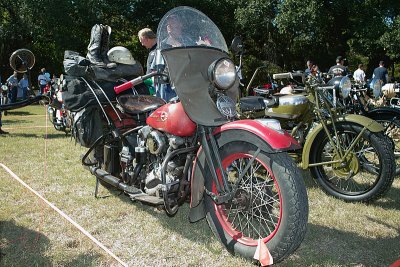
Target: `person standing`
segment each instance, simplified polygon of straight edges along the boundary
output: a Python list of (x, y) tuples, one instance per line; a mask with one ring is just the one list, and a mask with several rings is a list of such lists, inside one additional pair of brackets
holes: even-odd
[(387, 70), (384, 66), (384, 61), (380, 61), (378, 67), (374, 69), (373, 75), (372, 77), (373, 79), (377, 79), (382, 80), (383, 85), (387, 83), (389, 79), (388, 75), (388, 71)]
[(363, 64), (359, 64), (358, 67), (358, 69), (353, 73), (353, 77), (355, 81), (356, 82), (362, 85), (365, 84), (365, 73), (363, 69)]
[[(3, 134), (7, 134), (9, 133), (1, 129), (2, 125), (2, 113), (0, 110), (0, 135)], [(0, 77), (0, 97), (2, 97), (2, 89), (1, 84), (2, 86), (1, 81), (1, 75)], [(0, 101), (0, 105), (2, 105), (2, 101)]]
[(307, 66), (307, 67), (304, 72), (306, 78), (311, 74), (313, 66), (314, 66), (314, 64), (312, 60), (307, 60), (306, 64)]
[(38, 76), (38, 83), (39, 91), (39, 95), (42, 95), (47, 84), (47, 83), (51, 80), (47, 77), (45, 68), (42, 68), (40, 74)]
[(10, 103), (15, 103), (17, 98), (18, 88), (18, 82), (17, 73), (18, 72), (14, 71), (13, 75), (12, 75), (7, 79), (7, 83), (9, 87), (9, 95)]
[(24, 73), (23, 78), (20, 79), (19, 84), (20, 89), (21, 87), (22, 93), (22, 98), (24, 101), (27, 97), (28, 85), (29, 87), (28, 77), (26, 73), (25, 75)]
[(329, 69), (328, 74), (334, 76), (344, 76), (348, 74), (349, 72), (347, 68), (347, 67), (344, 66), (344, 60), (342, 56), (338, 56), (336, 59), (336, 65), (333, 66)]
[(156, 34), (149, 28), (142, 28), (138, 33), (139, 40), (142, 45), (148, 49), (149, 49), (149, 53), (147, 58), (146, 69), (146, 74), (150, 73), (152, 71), (151, 68), (152, 63), (155, 57), (155, 53), (157, 44)]

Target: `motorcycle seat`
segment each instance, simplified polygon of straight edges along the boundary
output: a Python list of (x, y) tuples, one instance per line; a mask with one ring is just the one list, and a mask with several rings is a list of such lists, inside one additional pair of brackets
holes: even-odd
[(167, 103), (161, 98), (149, 95), (119, 95), (116, 100), (121, 107), (122, 107), (123, 111), (129, 114), (136, 115), (142, 114), (154, 110), (163, 105)]
[(264, 102), (264, 98), (259, 96), (246, 96), (248, 97), (244, 97), (240, 98), (239, 102), (241, 111), (243, 112), (250, 111), (258, 111), (263, 110), (267, 107), (266, 106)]

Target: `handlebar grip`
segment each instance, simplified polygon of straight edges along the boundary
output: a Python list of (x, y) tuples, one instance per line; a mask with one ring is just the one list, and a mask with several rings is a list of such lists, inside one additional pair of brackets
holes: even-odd
[(129, 82), (126, 82), (118, 86), (115, 86), (114, 89), (115, 93), (118, 94), (124, 91), (133, 87), (134, 83), (131, 81), (127, 81)]

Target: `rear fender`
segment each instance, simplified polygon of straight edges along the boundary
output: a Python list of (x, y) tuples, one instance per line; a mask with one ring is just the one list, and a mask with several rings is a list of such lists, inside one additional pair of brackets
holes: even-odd
[[(253, 144), (258, 147), (263, 151), (267, 153), (277, 153), (292, 150), (299, 149), (300, 147), (296, 140), (285, 131), (279, 132), (267, 127), (261, 123), (254, 120), (242, 120), (225, 124), (215, 129), (213, 133), (219, 148), (226, 144), (235, 141), (243, 141)], [(204, 218), (205, 214), (203, 199), (205, 180), (212, 177), (205, 177), (206, 162), (206, 158), (202, 147), (200, 147), (195, 160), (191, 180), (191, 200), (189, 218), (191, 222), (194, 222)]]

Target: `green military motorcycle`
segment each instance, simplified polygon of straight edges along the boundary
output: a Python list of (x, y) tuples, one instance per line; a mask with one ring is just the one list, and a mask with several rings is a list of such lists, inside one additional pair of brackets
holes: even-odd
[[(296, 151), (293, 155), (297, 160), (301, 168), (310, 170), (312, 176), (326, 193), (349, 202), (369, 202), (380, 197), (390, 189), (395, 175), (395, 158), (390, 139), (384, 133), (384, 126), (365, 116), (343, 113), (343, 106), (338, 106), (338, 100), (341, 95), (348, 95), (351, 88), (351, 83), (349, 77), (343, 77), (339, 82), (329, 86), (322, 85), (315, 76), (311, 76), (304, 87), (292, 89), (288, 94), (276, 94), (276, 88), (257, 87), (253, 89), (255, 95), (241, 98), (239, 102), (239, 109), (241, 118), (255, 118), (264, 117), (277, 119), (285, 129), (302, 144), (302, 151)], [(275, 79), (294, 80), (291, 73), (273, 75)]]

